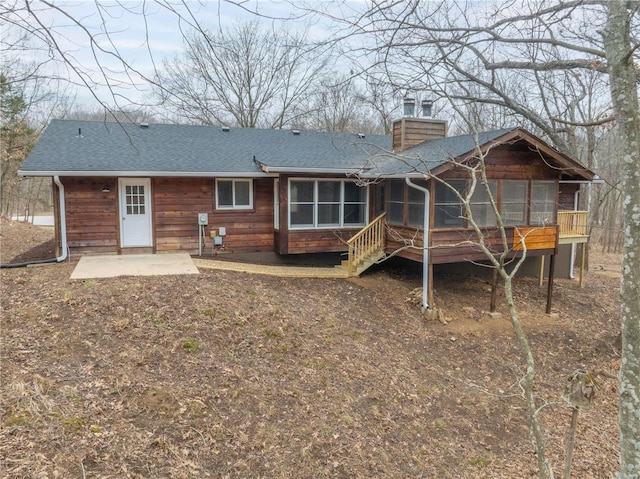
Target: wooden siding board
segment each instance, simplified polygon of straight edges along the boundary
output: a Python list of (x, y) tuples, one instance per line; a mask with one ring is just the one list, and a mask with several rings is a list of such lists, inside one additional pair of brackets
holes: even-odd
[(250, 210), (215, 210), (214, 178), (156, 178), (155, 185), (156, 208), (154, 213), (156, 225), (155, 230), (157, 251), (185, 250), (195, 254), (198, 250), (198, 227), (196, 218), (198, 213), (208, 213), (209, 225), (205, 227), (204, 249), (211, 247), (210, 231), (225, 227), (228, 234), (224, 237), (224, 244), (226, 249), (239, 252), (258, 251), (274, 251), (273, 220), (273, 179), (254, 179), (254, 208)]
[[(87, 252), (113, 252), (117, 251), (118, 212), (116, 206), (117, 189), (113, 178), (92, 178), (62, 177), (61, 181), (65, 189), (65, 202), (67, 233), (67, 242), (72, 254)], [(105, 184), (109, 187), (110, 192), (101, 192)]]
[[(198, 236), (197, 213), (205, 212), (209, 214), (209, 225), (206, 230), (205, 245), (209, 245), (209, 231), (223, 226), (228, 229), (224, 244), (233, 245), (234, 251), (274, 251), (273, 220), (273, 179), (254, 179), (254, 200), (256, 208), (249, 210), (215, 210), (214, 178), (153, 178), (151, 191), (153, 235), (156, 252), (185, 251), (194, 254), (198, 252)], [(66, 177), (61, 180), (65, 186), (65, 196), (67, 215), (67, 234), (69, 246), (73, 253), (94, 252), (119, 252), (119, 218), (117, 180), (113, 178), (88, 178)], [(102, 192), (103, 185), (108, 185), (111, 191), (107, 193)]]
[(513, 234), (513, 250), (518, 251), (523, 249), (520, 241), (524, 236), (526, 251), (542, 249), (550, 249), (554, 250), (557, 248), (558, 240), (558, 230), (557, 226), (547, 226), (545, 227), (527, 227), (514, 229)]

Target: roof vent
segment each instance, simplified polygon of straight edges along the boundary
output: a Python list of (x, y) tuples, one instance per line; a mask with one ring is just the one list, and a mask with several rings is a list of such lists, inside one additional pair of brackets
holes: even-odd
[(356, 136), (361, 139), (364, 139), (365, 138), (365, 134), (361, 133), (357, 133), (357, 135)]
[(222, 128), (221, 128), (223, 132), (228, 132), (230, 131), (230, 127), (226, 126), (222, 126)]
[(294, 129), (292, 131), (293, 135), (300, 135), (300, 130)]
[(144, 129), (148, 129), (149, 128), (149, 124), (145, 122), (141, 123), (140, 124), (140, 128)]

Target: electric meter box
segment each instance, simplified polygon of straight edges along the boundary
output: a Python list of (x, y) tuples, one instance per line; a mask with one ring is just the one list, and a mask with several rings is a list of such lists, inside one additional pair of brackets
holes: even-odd
[(198, 223), (200, 226), (204, 226), (208, 225), (208, 213), (198, 213)]

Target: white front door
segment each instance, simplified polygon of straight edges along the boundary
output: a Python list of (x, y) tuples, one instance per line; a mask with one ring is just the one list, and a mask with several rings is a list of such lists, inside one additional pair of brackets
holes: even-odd
[(152, 246), (152, 229), (150, 195), (150, 179), (146, 178), (121, 178), (119, 181), (120, 203), (120, 213), (121, 247), (139, 247)]

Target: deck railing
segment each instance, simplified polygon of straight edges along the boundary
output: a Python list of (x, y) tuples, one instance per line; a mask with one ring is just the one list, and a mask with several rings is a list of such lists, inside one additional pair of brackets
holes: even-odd
[(588, 211), (580, 211), (560, 210), (557, 215), (557, 220), (559, 228), (559, 237), (580, 236), (587, 236), (587, 221)]
[(386, 213), (382, 213), (360, 231), (350, 238), (347, 242), (349, 248), (348, 253), (348, 272), (350, 276), (354, 274), (356, 268), (375, 253), (384, 250), (385, 246), (385, 222)]

